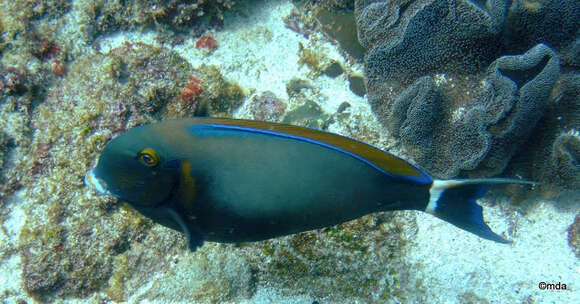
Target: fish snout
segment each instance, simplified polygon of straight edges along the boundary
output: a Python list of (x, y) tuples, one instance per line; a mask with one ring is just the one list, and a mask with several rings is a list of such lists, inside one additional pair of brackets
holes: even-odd
[(102, 195), (109, 195), (111, 194), (109, 190), (107, 190), (106, 184), (94, 174), (94, 169), (88, 171), (85, 175), (84, 179), (85, 185)]

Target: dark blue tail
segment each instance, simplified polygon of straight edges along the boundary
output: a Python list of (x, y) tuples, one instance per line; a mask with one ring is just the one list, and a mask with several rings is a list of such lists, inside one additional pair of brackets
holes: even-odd
[(435, 180), (430, 190), (430, 201), (425, 211), (434, 215), (460, 228), (475, 234), (486, 239), (502, 243), (511, 243), (492, 231), (483, 220), (482, 209), (475, 201), (484, 195), (491, 184), (498, 184), (513, 183), (534, 185), (535, 183), (526, 181), (510, 179), (503, 179), (499, 178), (495, 179), (488, 179), (447, 180)]

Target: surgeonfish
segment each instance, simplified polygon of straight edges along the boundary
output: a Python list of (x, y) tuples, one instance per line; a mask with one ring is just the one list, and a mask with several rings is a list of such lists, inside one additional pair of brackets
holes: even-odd
[(375, 212), (399, 210), (420, 210), (434, 215), (460, 228), (492, 241), (503, 243), (509, 242), (493, 232), (483, 220), (482, 209), (475, 201), (482, 196), (490, 185), (509, 183), (534, 184), (530, 182), (514, 179), (492, 178), (453, 180), (436, 180), (422, 169), (406, 161), (372, 146), (343, 136), (302, 127), (257, 121), (210, 118), (193, 118), (167, 121), (136, 127), (111, 140), (103, 150), (95, 167), (86, 174), (85, 183), (102, 194), (109, 194), (127, 202), (142, 214), (160, 224), (184, 233), (190, 249), (194, 251), (206, 241), (219, 242), (241, 242), (258, 241), (339, 224)]

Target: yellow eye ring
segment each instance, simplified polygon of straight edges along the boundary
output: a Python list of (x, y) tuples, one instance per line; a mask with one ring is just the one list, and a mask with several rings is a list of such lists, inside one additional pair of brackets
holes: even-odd
[(143, 164), (146, 166), (150, 167), (154, 167), (158, 165), (159, 163), (159, 157), (156, 152), (152, 149), (150, 148), (146, 148), (139, 152), (138, 156), (138, 160)]

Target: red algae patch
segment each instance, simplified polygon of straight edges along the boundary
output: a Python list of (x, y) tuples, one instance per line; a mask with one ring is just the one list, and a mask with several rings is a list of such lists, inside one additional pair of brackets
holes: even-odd
[(180, 100), (184, 102), (188, 102), (192, 103), (196, 101), (202, 92), (201, 81), (200, 79), (194, 76), (190, 76), (189, 80), (181, 90), (180, 96)]
[(208, 34), (204, 34), (196, 41), (195, 46), (198, 49), (206, 49), (212, 52), (218, 48), (218, 43), (216, 39), (212, 36)]

